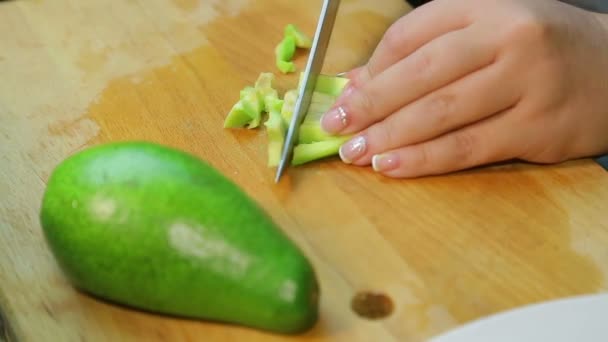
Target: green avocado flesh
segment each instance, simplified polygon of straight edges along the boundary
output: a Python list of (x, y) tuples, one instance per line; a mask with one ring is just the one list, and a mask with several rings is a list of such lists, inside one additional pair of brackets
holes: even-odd
[[(267, 131), (268, 143), (268, 167), (276, 167), (279, 162), (284, 142), (297, 100), (299, 88), (302, 82), (302, 73), (298, 82), (298, 88), (289, 90), (285, 92), (283, 99), (279, 99), (278, 94), (272, 87), (275, 79), (272, 73), (263, 72), (259, 75), (254, 87), (248, 86), (243, 89), (248, 90), (257, 89), (259, 95), (246, 98), (242, 96), (225, 118), (224, 128), (256, 127), (263, 114), (258, 109), (262, 107), (264, 112), (268, 113), (268, 118), (264, 125)], [(309, 108), (298, 132), (298, 138), (291, 164), (296, 166), (320, 159), (337, 155), (340, 147), (351, 136), (334, 136), (327, 133), (322, 129), (320, 122), (322, 115), (329, 110), (343, 90), (348, 82), (347, 78), (319, 75), (311, 100)], [(244, 115), (242, 108), (255, 108), (256, 115)], [(247, 103), (250, 99), (254, 103)], [(259, 104), (260, 98), (263, 103)]]
[(297, 48), (309, 49), (312, 45), (312, 39), (302, 32), (298, 27), (293, 24), (287, 24), (283, 31), (283, 39), (279, 42), (275, 48), (275, 59), (276, 67), (284, 74), (295, 72), (296, 68), (293, 59)]
[[(57, 262), (72, 284), (78, 289), (109, 301), (152, 312), (235, 324), (282, 333), (297, 333), (311, 328), (318, 318), (319, 287), (313, 266), (301, 251), (257, 204), (233, 183), (208, 164), (192, 155), (169, 147), (147, 142), (115, 142), (91, 147), (68, 157), (53, 170), (43, 197), (40, 218), (45, 238)], [(266, 101), (275, 121), (281, 116), (279, 99)]]

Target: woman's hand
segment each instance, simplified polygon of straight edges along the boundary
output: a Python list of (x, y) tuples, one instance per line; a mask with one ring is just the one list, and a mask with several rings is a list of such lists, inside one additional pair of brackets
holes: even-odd
[(517, 159), (541, 163), (551, 163), (608, 152), (608, 30), (604, 15), (588, 12), (554, 0), (436, 0), (409, 13), (390, 27), (367, 64), (351, 72), (352, 80), (342, 96), (322, 120), (323, 128), (334, 134), (358, 134), (341, 148), (340, 155), (345, 162), (360, 165), (373, 164), (374, 170), (392, 177), (414, 177), (449, 172), (504, 160)]

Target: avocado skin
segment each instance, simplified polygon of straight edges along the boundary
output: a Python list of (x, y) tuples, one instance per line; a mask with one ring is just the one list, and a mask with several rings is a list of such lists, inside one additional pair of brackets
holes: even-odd
[(106, 300), (153, 312), (237, 324), (280, 333), (298, 333), (310, 329), (318, 319), (319, 286), (313, 267), (306, 257), (261, 208), (238, 187), (205, 162), (185, 152), (151, 142), (127, 141), (94, 146), (70, 156), (53, 170), (43, 197), (40, 218), (45, 238), (58, 264), (74, 287)]

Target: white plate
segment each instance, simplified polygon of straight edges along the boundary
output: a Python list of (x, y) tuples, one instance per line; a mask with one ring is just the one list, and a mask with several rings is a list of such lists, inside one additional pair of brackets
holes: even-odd
[(608, 294), (598, 294), (573, 297), (539, 303), (518, 308), (477, 320), (433, 338), (428, 342), (545, 342), (608, 342)]

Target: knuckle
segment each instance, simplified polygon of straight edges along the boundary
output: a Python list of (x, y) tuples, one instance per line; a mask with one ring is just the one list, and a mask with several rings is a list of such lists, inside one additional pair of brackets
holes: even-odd
[(383, 44), (386, 49), (391, 52), (396, 52), (402, 49), (404, 44), (402, 22), (398, 21), (390, 26), (385, 33), (383, 39)]
[(431, 154), (432, 154), (429, 144), (421, 144), (416, 150), (417, 152), (415, 156), (415, 162), (418, 168), (423, 169), (430, 169), (432, 158)]
[(552, 144), (552, 145), (539, 148), (535, 149), (537, 150), (532, 149), (532, 152), (528, 152), (523, 154), (523, 159), (528, 160), (532, 162), (544, 164), (549, 164), (560, 163), (566, 160), (568, 155), (566, 146), (563, 146), (563, 144)]
[(455, 109), (455, 105), (456, 99), (452, 94), (439, 94), (434, 96), (429, 100), (424, 109), (425, 114), (429, 117), (431, 126), (443, 129), (450, 126), (450, 120), (454, 113)]
[(518, 13), (507, 28), (506, 31), (506, 36), (508, 40), (518, 42), (524, 40), (536, 40), (547, 35), (549, 30), (549, 25), (541, 16), (529, 10), (523, 10)]
[(457, 158), (463, 163), (467, 164), (476, 163), (478, 158), (475, 153), (476, 149), (476, 143), (475, 139), (471, 133), (464, 131), (453, 134), (453, 141), (455, 148)]
[(413, 74), (418, 81), (424, 80), (426, 78), (432, 73), (432, 68), (434, 63), (434, 59), (431, 53), (427, 49), (423, 49), (418, 51), (411, 56), (412, 60), (412, 70)]
[(399, 144), (399, 126), (392, 124), (389, 121), (388, 124), (382, 126), (385, 126), (384, 132), (385, 130), (385, 146), (388, 148), (393, 148), (398, 146)]
[(396, 133), (395, 128), (391, 125), (385, 125), (383, 121), (372, 126), (368, 130), (368, 136), (370, 147), (374, 151), (380, 151), (389, 149), (395, 146), (395, 139)]
[(368, 90), (363, 89), (357, 93), (356, 99), (355, 103), (356, 109), (355, 108), (356, 115), (361, 115), (365, 117), (373, 116), (374, 111), (375, 107), (372, 94), (370, 94)]

